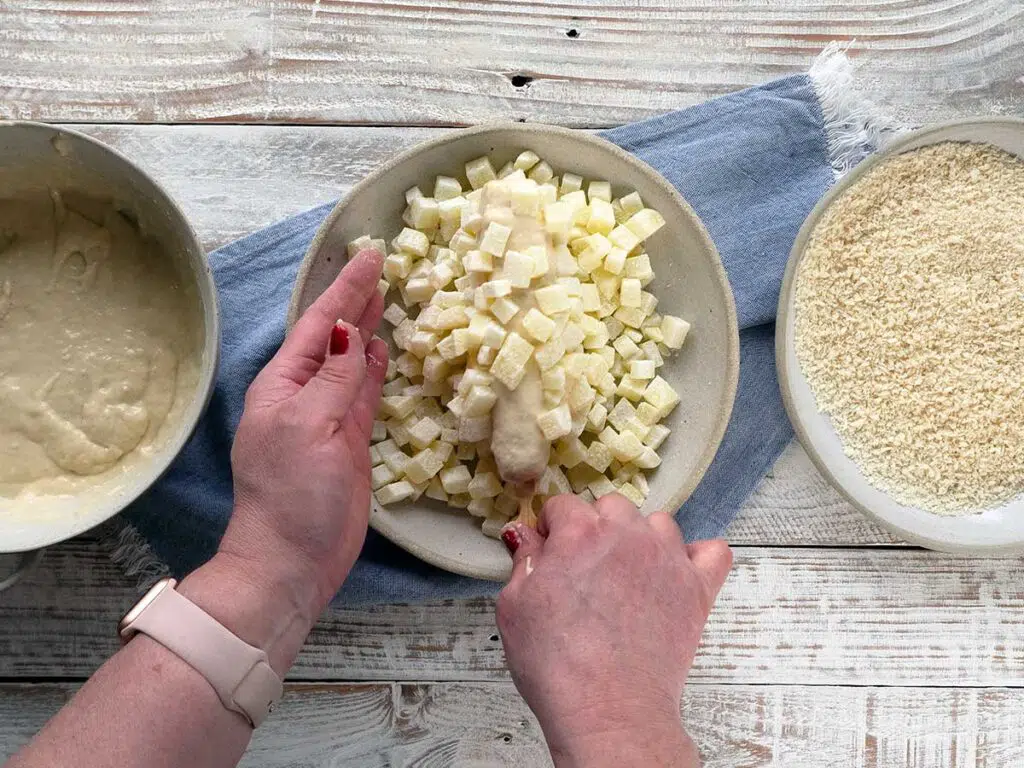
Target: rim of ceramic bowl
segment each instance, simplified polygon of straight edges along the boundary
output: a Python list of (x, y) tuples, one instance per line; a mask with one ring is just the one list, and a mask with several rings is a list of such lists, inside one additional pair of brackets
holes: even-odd
[(79, 518), (52, 522), (49, 535), (38, 537), (25, 545), (6, 549), (0, 541), (0, 552), (9, 553), (29, 552), (64, 541), (96, 527), (116, 516), (146, 492), (163, 477), (191, 438), (212, 397), (221, 356), (220, 345), (221, 321), (217, 291), (207, 254), (184, 211), (159, 182), (122, 152), (84, 133), (63, 126), (24, 120), (0, 120), (0, 132), (11, 127), (44, 132), (52, 137), (67, 136), (92, 146), (124, 166), (128, 173), (146, 184), (155, 195), (157, 204), (168, 212), (180, 234), (183, 245), (191, 250), (188, 261), (190, 275), (197, 281), (204, 321), (203, 344), (199, 361), (200, 369), (193, 400), (176, 435), (160, 449), (160, 457), (146, 464), (143, 470), (147, 478), (139, 487), (138, 492), (117, 498), (106, 510), (83, 515)]
[[(471, 127), (454, 129), (436, 138), (422, 142), (392, 157), (361, 180), (337, 203), (319, 228), (307, 251), (296, 277), (287, 318), (287, 327), (290, 332), (301, 313), (299, 301), (315, 258), (351, 199), (372, 187), (397, 166), (425, 151), (458, 142), (466, 137), (498, 132), (530, 134), (545, 133), (560, 135), (582, 143), (590, 144), (614, 155), (663, 188), (694, 227), (703, 246), (710, 255), (714, 274), (726, 302), (729, 343), (725, 395), (716, 406), (718, 413), (714, 426), (713, 434), (694, 469), (671, 497), (669, 507), (674, 510), (679, 508), (697, 487), (717, 453), (731, 416), (738, 384), (739, 366), (739, 348), (738, 325), (733, 294), (720, 255), (700, 217), (672, 184), (648, 164), (609, 141), (598, 136), (577, 130), (539, 123), (491, 122)], [(442, 555), (435, 550), (421, 546), (382, 518), (377, 502), (371, 497), (370, 525), (382, 535), (424, 561), (462, 575), (493, 580), (504, 579), (496, 571), (488, 576), (469, 568), (456, 559)]]
[[(791, 317), (794, 313), (796, 276), (810, 237), (822, 216), (833, 203), (869, 172), (895, 155), (945, 141), (979, 141), (944, 137), (931, 142), (927, 140), (956, 130), (977, 127), (1005, 127), (1024, 134), (1024, 119), (1013, 117), (981, 117), (944, 122), (908, 132), (894, 138), (881, 149), (863, 161), (833, 185), (811, 210), (798, 233), (788, 259), (783, 279), (777, 313), (775, 351), (777, 373), (784, 405), (798, 439), (814, 465), (831, 486), (850, 504), (874, 523), (908, 542), (933, 550), (961, 554), (1012, 554), (1024, 552), (1024, 535), (1015, 541), (992, 544), (960, 544), (945, 539), (932, 537), (894, 522), (886, 514), (863, 502), (838, 475), (835, 467), (821, 455), (798, 403), (786, 358), (792, 344)], [(892, 504), (898, 504), (883, 491)], [(965, 514), (959, 519), (970, 519)]]

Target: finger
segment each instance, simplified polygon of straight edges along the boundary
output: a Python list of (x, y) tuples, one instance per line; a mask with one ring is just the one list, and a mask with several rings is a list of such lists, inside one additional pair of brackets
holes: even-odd
[(358, 329), (350, 323), (339, 320), (331, 341), (331, 353), (317, 372), (302, 389), (300, 396), (306, 405), (329, 418), (340, 422), (349, 411), (358, 397), (366, 375), (367, 366), (364, 347)]
[(275, 358), (288, 361), (299, 358), (307, 360), (318, 365), (324, 361), (331, 330), (339, 319), (353, 325), (360, 319), (373, 296), (379, 296), (376, 285), (380, 279), (384, 256), (377, 251), (368, 249), (360, 252), (341, 271), (336, 279), (304, 313), (285, 340)]
[(531, 527), (520, 523), (512, 522), (503, 529), (501, 536), (513, 560), (513, 568), (509, 583), (519, 582), (528, 577), (537, 565), (543, 551), (544, 537)]
[(639, 511), (629, 500), (617, 493), (610, 493), (597, 500), (594, 506), (598, 517), (619, 523), (626, 523), (639, 519)]
[(724, 584), (731, 567), (733, 558), (731, 549), (723, 539), (702, 541), (689, 544), (687, 548), (691, 560), (703, 577), (708, 588), (710, 597), (713, 601)]
[(658, 511), (651, 514), (647, 519), (650, 526), (663, 538), (667, 541), (682, 546), (686, 545), (681, 529), (675, 520), (669, 513), (662, 511)]
[(357, 428), (369, 441), (374, 420), (378, 411), (382, 388), (386, 377), (388, 365), (388, 345), (382, 340), (374, 337), (365, 350), (366, 374), (358, 395), (353, 403), (349, 412)]
[(545, 538), (555, 534), (569, 526), (575, 521), (585, 520), (593, 522), (597, 520), (597, 512), (593, 507), (574, 495), (564, 494), (549, 499), (542, 508), (539, 516), (538, 531)]
[(384, 309), (384, 299), (377, 290), (374, 294), (375, 295), (371, 296), (362, 314), (356, 322), (363, 340), (364, 346), (368, 346), (371, 340), (379, 327)]

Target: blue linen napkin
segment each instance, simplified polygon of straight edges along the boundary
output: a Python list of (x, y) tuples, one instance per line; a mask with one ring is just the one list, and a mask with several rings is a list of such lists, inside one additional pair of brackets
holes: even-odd
[[(646, 121), (606, 131), (600, 135), (630, 151), (662, 173), (696, 209), (721, 254), (734, 292), (741, 335), (741, 363), (737, 399), (722, 446), (700, 485), (676, 516), (690, 541), (722, 536), (744, 501), (790, 439), (792, 431), (781, 402), (774, 365), (774, 318), (783, 269), (796, 233), (809, 211), (835, 179), (834, 167), (853, 164), (874, 149), (870, 134), (842, 109), (848, 94), (835, 94), (837, 82), (826, 83), (813, 74), (791, 76)], [(212, 556), (232, 510), (232, 492), (229, 453), (248, 384), (279, 346), (284, 334), (286, 310), (297, 268), (314, 234), (334, 204), (327, 203), (216, 250), (210, 257), (223, 314), (223, 359), (212, 402), (194, 437), (166, 476), (129, 510), (120, 560), (134, 562), (154, 558), (178, 575), (189, 572)], [(456, 576), (423, 563), (371, 531), (360, 559), (338, 597), (343, 602), (400, 602), (494, 594), (499, 585)]]

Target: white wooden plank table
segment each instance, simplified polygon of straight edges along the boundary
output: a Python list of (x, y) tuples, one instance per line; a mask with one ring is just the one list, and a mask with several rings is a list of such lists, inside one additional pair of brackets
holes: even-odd
[[(210, 249), (295, 212), (338, 197), (383, 159), (447, 127), (496, 119), (526, 119), (590, 129), (645, 117), (806, 67), (829, 39), (849, 41), (863, 87), (879, 106), (905, 122), (923, 123), (975, 114), (1024, 114), (1024, 6), (1017, 0), (897, 0), (867, 4), (687, 0), (574, 2), (259, 0), (0, 0), (0, 116), (69, 123), (124, 151), (168, 186)], [(799, 448), (791, 445), (729, 531), (737, 563), (706, 631), (682, 713), (710, 766), (989, 768), (1024, 765), (1024, 563), (1018, 559), (970, 559), (904, 547), (849, 508), (825, 484)], [(489, 600), (333, 610), (315, 631), (291, 675), (290, 696), (253, 742), (246, 766), (548, 766), (538, 725), (510, 684)], [(56, 546), (23, 586), (0, 596), (0, 760), (21, 745), (116, 647), (113, 624), (136, 595), (136, 584), (112, 567), (94, 535)]]

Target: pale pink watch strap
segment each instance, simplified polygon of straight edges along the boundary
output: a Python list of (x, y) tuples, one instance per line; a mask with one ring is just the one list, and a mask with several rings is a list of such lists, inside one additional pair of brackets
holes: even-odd
[(165, 588), (129, 623), (121, 629), (122, 638), (129, 638), (137, 632), (144, 633), (180, 657), (202, 675), (211, 684), (226, 708), (242, 715), (255, 727), (261, 724), (283, 693), (283, 683), (269, 665), (265, 652), (246, 643), (204, 611), (172, 588)]

